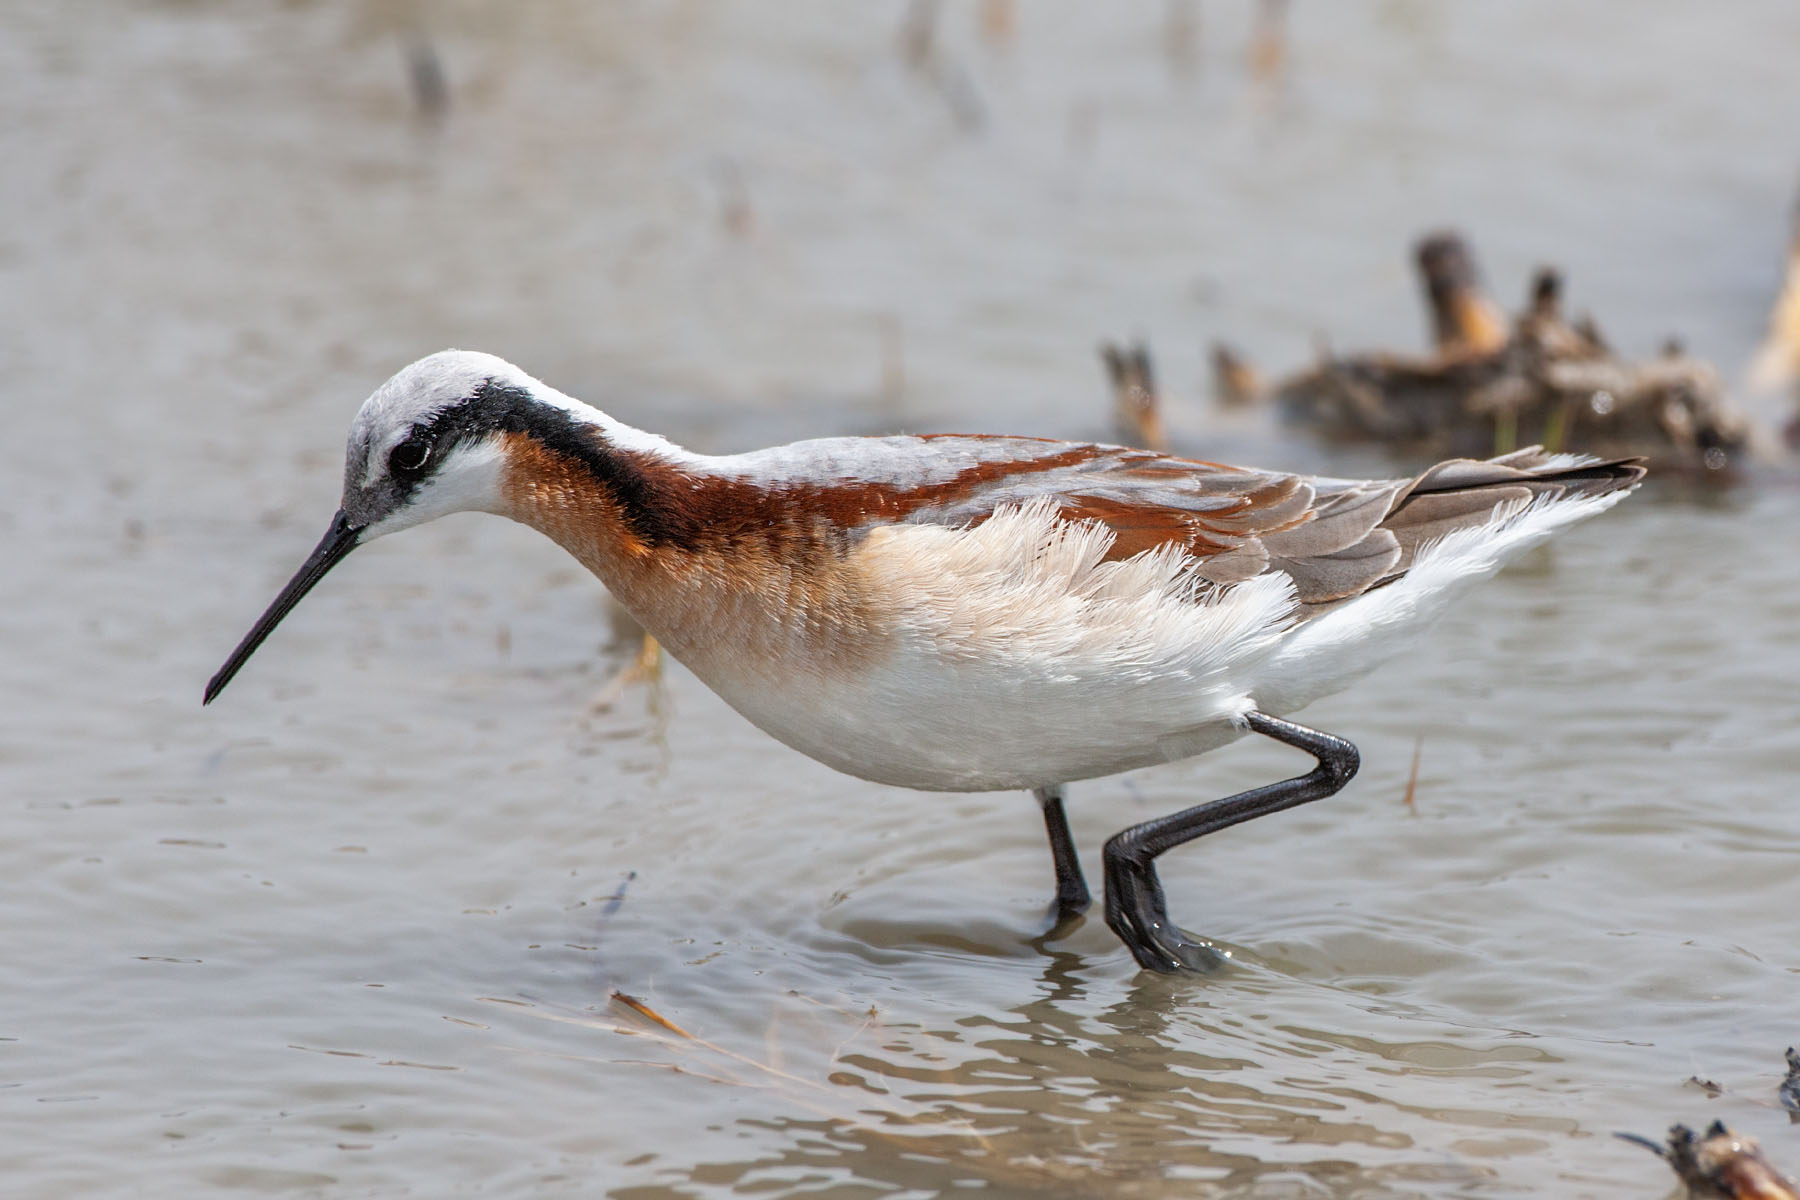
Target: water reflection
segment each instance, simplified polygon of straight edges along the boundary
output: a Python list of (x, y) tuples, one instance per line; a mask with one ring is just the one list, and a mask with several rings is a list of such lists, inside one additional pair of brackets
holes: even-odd
[[(1305, 984), (1248, 967), (1208, 981), (1141, 975), (1120, 990), (1112, 970), (1074, 952), (1046, 953), (1030, 999), (1006, 1011), (967, 1013), (940, 1025), (901, 1021), (880, 1008), (834, 1008), (790, 991), (775, 1004), (760, 1055), (737, 1055), (716, 1045), (667, 1036), (657, 1039), (694, 1086), (755, 1087), (780, 1099), (740, 1122), (758, 1149), (742, 1156), (669, 1167), (658, 1185), (621, 1190), (619, 1196), (685, 1195), (689, 1184), (752, 1190), (800, 1188), (850, 1196), (869, 1186), (938, 1192), (974, 1185), (1011, 1193), (1124, 1196), (1164, 1194), (1170, 1181), (1184, 1181), (1186, 1195), (1403, 1194), (1422, 1184), (1476, 1184), (1496, 1178), (1491, 1159), (1542, 1151), (1548, 1140), (1580, 1133), (1573, 1119), (1470, 1106), (1470, 1079), (1500, 1086), (1559, 1060), (1537, 1047), (1502, 1039), (1490, 1045), (1442, 1027), (1439, 1039), (1389, 1041), (1271, 1020), (1261, 1002)], [(1418, 1103), (1434, 1079), (1453, 1079), (1454, 1108)], [(1462, 1140), (1417, 1136), (1423, 1124), (1463, 1126)], [(1382, 1078), (1407, 1078), (1405, 1103), (1372, 1088)], [(917, 995), (892, 1007), (933, 1006)]]

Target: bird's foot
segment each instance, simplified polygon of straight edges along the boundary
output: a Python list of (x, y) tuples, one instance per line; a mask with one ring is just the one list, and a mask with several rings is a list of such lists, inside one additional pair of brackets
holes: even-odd
[(1106, 865), (1107, 898), (1106, 923), (1130, 950), (1141, 967), (1168, 974), (1213, 972), (1222, 966), (1226, 957), (1212, 944), (1187, 933), (1168, 920), (1161, 887), (1151, 867), (1110, 857)]

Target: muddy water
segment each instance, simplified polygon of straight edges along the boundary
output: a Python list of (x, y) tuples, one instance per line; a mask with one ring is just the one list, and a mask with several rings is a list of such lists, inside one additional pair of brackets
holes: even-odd
[[(1157, 349), (1184, 449), (1276, 465), (1365, 469), (1254, 419), (1222, 420), (1204, 401), (1204, 339), (1227, 335), (1273, 366), (1301, 362), (1316, 330), (1350, 346), (1422, 339), (1404, 247), (1430, 224), (1462, 223), (1509, 302), (1538, 260), (1555, 259), (1622, 348), (1643, 354), (1671, 329), (1730, 369), (1747, 360), (1776, 280), (1792, 177), (1798, 19), (1786, 9), (1391, 3), (1297, 7), (1285, 64), (1264, 79), (1246, 72), (1249, 14), (1231, 6), (1019, 6), (1009, 30), (949, 4), (930, 52), (908, 63), (897, 6), (430, 6), (428, 28), (449, 103), (420, 107), (405, 66), (418, 12), (396, 4), (45, 6), (0, 15), (0, 361), (5, 362), (0, 779), (0, 1176), (9, 1195), (932, 1195), (983, 1184), (999, 1195), (1653, 1196), (1665, 1169), (1609, 1134), (1723, 1117), (1800, 1167), (1800, 1139), (1771, 1101), (1782, 1047), (1798, 1040), (1800, 549), (1790, 477), (1719, 497), (1648, 492), (1483, 588), (1405, 658), (1306, 717), (1360, 742), (1366, 769), (1345, 795), (1170, 855), (1165, 872), (1181, 920), (1237, 947), (1237, 966), (1212, 979), (1145, 977), (1096, 920), (1061, 942), (1039, 941), (1051, 876), (1034, 807), (1024, 796), (925, 797), (840, 778), (768, 742), (679, 669), (594, 707), (625, 658), (596, 585), (527, 530), (469, 516), (361, 551), (297, 612), (218, 706), (199, 709), (200, 685), (320, 534), (334, 506), (342, 432), (360, 397), (401, 363), (448, 344), (492, 349), (625, 417), (710, 450), (816, 433), (941, 428), (1105, 435), (1097, 339), (1143, 333)], [(1293, 771), (1290, 752), (1244, 744), (1206, 759), (1077, 787), (1073, 822), (1094, 871), (1100, 840), (1123, 824)], [(680, 1034), (608, 998), (636, 995)]]

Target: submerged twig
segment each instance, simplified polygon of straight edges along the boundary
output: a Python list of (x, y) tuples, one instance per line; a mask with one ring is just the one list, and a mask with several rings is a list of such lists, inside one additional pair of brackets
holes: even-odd
[(1215, 399), (1222, 407), (1238, 409), (1253, 406), (1266, 393), (1266, 385), (1257, 371), (1236, 349), (1226, 343), (1214, 341), (1210, 350)]
[(1141, 340), (1128, 347), (1108, 342), (1102, 344), (1100, 351), (1114, 395), (1115, 422), (1121, 437), (1131, 445), (1162, 452), (1169, 447), (1161, 413), (1161, 402), (1148, 349)]
[(688, 1040), (696, 1040), (694, 1036), (657, 1012), (642, 1000), (622, 991), (616, 989), (610, 994), (610, 999), (636, 1013), (660, 1027)]
[(1421, 762), (1423, 735), (1416, 737), (1407, 784), (1403, 796), (1403, 801), (1409, 812), (1416, 815), (1417, 811), (1415, 801), (1416, 790)]

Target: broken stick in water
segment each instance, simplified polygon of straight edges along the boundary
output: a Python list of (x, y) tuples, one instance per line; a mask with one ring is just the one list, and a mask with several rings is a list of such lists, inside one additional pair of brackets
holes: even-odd
[(1683, 1124), (1671, 1127), (1665, 1145), (1637, 1135), (1617, 1134), (1623, 1139), (1646, 1147), (1663, 1158), (1697, 1200), (1800, 1200), (1793, 1181), (1774, 1167), (1764, 1156), (1756, 1140), (1732, 1132), (1721, 1121), (1714, 1121), (1702, 1136)]

